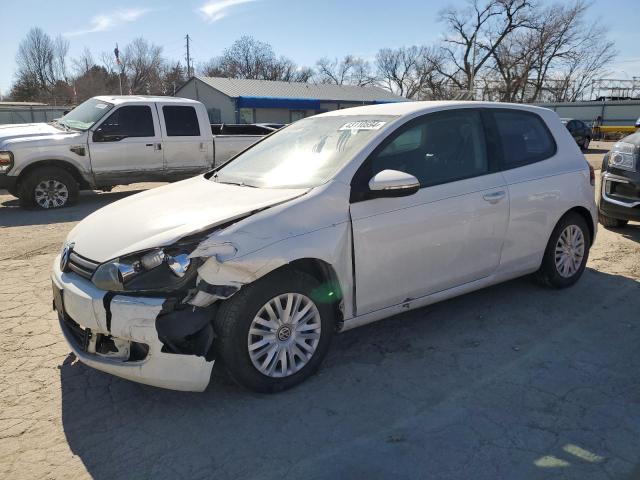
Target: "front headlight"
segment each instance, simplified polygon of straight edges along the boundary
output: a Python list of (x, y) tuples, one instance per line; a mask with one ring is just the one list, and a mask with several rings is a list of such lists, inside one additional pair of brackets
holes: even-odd
[(638, 154), (635, 144), (633, 144), (622, 142), (617, 142), (614, 146), (609, 154), (609, 161), (608, 159), (609, 166), (623, 170), (634, 171), (636, 168), (636, 161)]
[(198, 262), (189, 258), (189, 249), (182, 247), (168, 247), (163, 249), (153, 249), (121, 257), (100, 265), (95, 271), (92, 277), (92, 282), (100, 289), (111, 291), (158, 291), (177, 290), (183, 287), (195, 277)]
[(13, 167), (14, 159), (13, 154), (8, 151), (0, 151), (0, 173), (5, 173), (9, 171)]

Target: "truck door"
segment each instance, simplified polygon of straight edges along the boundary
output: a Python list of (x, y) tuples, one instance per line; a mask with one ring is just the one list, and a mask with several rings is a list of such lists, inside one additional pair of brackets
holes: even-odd
[[(166, 172), (167, 176), (173, 179), (190, 177), (203, 172), (212, 167), (213, 144), (210, 132), (201, 132), (197, 111), (193, 105), (171, 105), (157, 106), (164, 137), (163, 143)], [(208, 120), (202, 124), (209, 128)]]
[(112, 185), (134, 183), (140, 181), (147, 181), (162, 180), (164, 173), (164, 162), (160, 127), (153, 103), (137, 103), (133, 105), (123, 105), (114, 109), (107, 118), (103, 121), (89, 134), (88, 143), (92, 168), (95, 180), (98, 185)]

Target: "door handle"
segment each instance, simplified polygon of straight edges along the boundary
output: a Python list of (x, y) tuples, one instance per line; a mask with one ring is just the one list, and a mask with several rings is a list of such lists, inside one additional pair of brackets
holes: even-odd
[(151, 147), (154, 145), (151, 143), (147, 143), (146, 145), (147, 147)]
[(488, 202), (492, 204), (496, 204), (506, 196), (506, 192), (504, 191), (496, 191), (498, 192), (494, 192), (483, 195), (483, 199)]

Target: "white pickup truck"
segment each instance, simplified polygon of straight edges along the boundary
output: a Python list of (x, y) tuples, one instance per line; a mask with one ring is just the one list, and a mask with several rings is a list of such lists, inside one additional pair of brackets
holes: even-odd
[(0, 125), (0, 186), (19, 198), (21, 205), (43, 208), (58, 208), (72, 204), (77, 200), (79, 189), (91, 189), (110, 190), (113, 186), (152, 181), (176, 181), (202, 173), (224, 162), (274, 129), (257, 126), (250, 131), (210, 125), (206, 109), (202, 103), (193, 100), (170, 97), (123, 96), (97, 96), (86, 101), (61, 118), (51, 123)]

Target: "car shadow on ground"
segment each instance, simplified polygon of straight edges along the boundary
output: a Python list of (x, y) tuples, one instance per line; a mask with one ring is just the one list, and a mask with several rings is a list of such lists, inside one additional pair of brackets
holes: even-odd
[[(630, 240), (640, 243), (640, 223), (628, 223), (625, 227), (617, 228), (607, 227), (607, 229), (617, 233), (623, 237)], [(599, 228), (606, 228), (601, 225), (599, 225)]]
[[(256, 395), (233, 384), (217, 365), (209, 388), (203, 393), (174, 392), (136, 384), (91, 369), (69, 359), (60, 366), (63, 428), (69, 445), (94, 479), (129, 478), (427, 478), (557, 478), (602, 478), (605, 464), (617, 472), (626, 465), (612, 463), (614, 454), (635, 461), (640, 457), (637, 437), (640, 433), (640, 414), (625, 396), (640, 398), (640, 387), (629, 385), (628, 367), (640, 363), (640, 319), (633, 313), (638, 281), (588, 269), (578, 285), (562, 291), (541, 288), (525, 277), (337, 335), (319, 373), (292, 390), (273, 395)], [(629, 302), (628, 318), (606, 318), (608, 302)], [(597, 423), (619, 421), (626, 426), (618, 432)], [(594, 452), (587, 460), (575, 457), (581, 451)]]
[(0, 203), (0, 228), (33, 225), (46, 225), (78, 221), (97, 210), (113, 202), (144, 190), (128, 190), (126, 191), (108, 192), (82, 191), (76, 204), (70, 207), (47, 210), (20, 207), (18, 199), (12, 197)]

